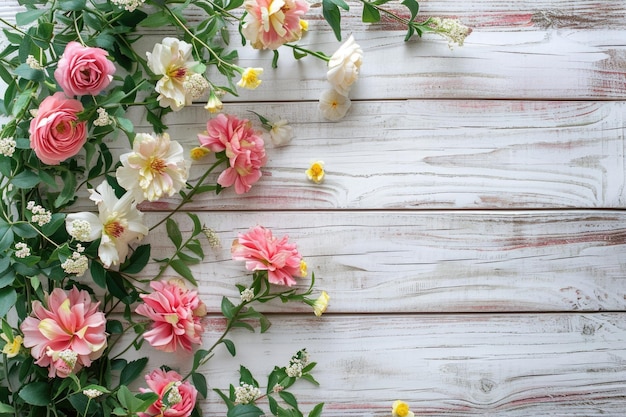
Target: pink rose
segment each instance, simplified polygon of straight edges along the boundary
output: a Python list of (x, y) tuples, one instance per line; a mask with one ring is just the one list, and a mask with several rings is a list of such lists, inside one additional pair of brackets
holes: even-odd
[(90, 294), (86, 291), (73, 287), (68, 293), (57, 287), (47, 296), (45, 306), (39, 301), (33, 301), (31, 316), (27, 317), (21, 325), (21, 329), (24, 335), (23, 345), (27, 348), (31, 348), (31, 355), (36, 359), (35, 363), (40, 366), (49, 368), (49, 377), (66, 377), (71, 373), (90, 366), (93, 360), (98, 359), (107, 345), (105, 328), (106, 322), (105, 315), (98, 309), (99, 303), (92, 302)]
[(57, 165), (68, 158), (77, 154), (86, 141), (87, 135), (86, 121), (79, 121), (77, 114), (83, 110), (82, 104), (77, 100), (69, 99), (60, 91), (51, 96), (47, 97), (41, 102), (35, 118), (31, 120), (29, 132), (31, 141), (31, 147), (42, 162), (49, 165)]
[(171, 280), (167, 282), (153, 281), (150, 285), (155, 292), (148, 294), (142, 294), (143, 303), (136, 308), (136, 313), (147, 317), (153, 321), (150, 330), (144, 333), (143, 338), (157, 349), (167, 352), (174, 352), (179, 345), (187, 351), (192, 351), (192, 344), (202, 344), (201, 335), (205, 329), (200, 320), (206, 313), (206, 306), (198, 297), (196, 291), (192, 291), (186, 288), (182, 280)]
[(111, 81), (116, 69), (113, 63), (107, 59), (108, 52), (100, 48), (85, 47), (76, 42), (68, 43), (62, 56), (54, 73), (55, 78), (63, 90), (68, 96), (83, 95), (97, 95), (107, 87)]
[(246, 233), (238, 235), (231, 248), (232, 259), (246, 261), (246, 269), (250, 271), (267, 270), (269, 283), (290, 286), (296, 283), (294, 276), (305, 276), (305, 265), (300, 254), (297, 249), (295, 244), (288, 242), (288, 235), (279, 239), (274, 237), (271, 231), (261, 226), (255, 226)]
[(225, 188), (234, 185), (236, 194), (242, 194), (250, 190), (253, 184), (259, 180), (262, 175), (261, 168), (267, 161), (263, 138), (253, 130), (250, 122), (246, 119), (240, 119), (232, 115), (220, 114), (207, 122), (207, 132), (198, 135), (200, 144), (214, 152), (225, 151), (229, 159), (229, 167), (219, 175), (217, 182)]
[[(182, 382), (182, 376), (174, 371), (164, 371), (160, 369), (156, 369), (144, 377), (148, 385), (149, 389), (140, 388), (140, 392), (153, 392), (159, 395), (159, 399), (148, 408), (145, 413), (138, 413), (140, 417), (162, 416), (163, 417), (188, 417), (193, 411), (195, 406), (198, 390), (187, 381)], [(164, 406), (164, 399), (166, 399), (168, 406)]]

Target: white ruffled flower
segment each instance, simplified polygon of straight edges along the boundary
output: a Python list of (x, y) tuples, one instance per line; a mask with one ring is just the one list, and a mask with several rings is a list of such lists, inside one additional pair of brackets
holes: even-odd
[(344, 117), (351, 106), (351, 102), (349, 98), (339, 93), (333, 89), (322, 92), (319, 103), (319, 108), (323, 116), (328, 120), (335, 121), (342, 119)]
[(193, 98), (185, 84), (194, 73), (193, 68), (199, 63), (193, 60), (192, 53), (192, 45), (186, 42), (173, 38), (168, 37), (163, 39), (162, 43), (155, 44), (152, 52), (147, 52), (147, 63), (152, 72), (157, 75), (162, 75), (162, 78), (157, 82), (155, 90), (160, 94), (157, 98), (161, 107), (171, 107), (175, 112), (181, 109), (186, 105), (191, 105)]
[(293, 127), (289, 125), (287, 120), (281, 119), (271, 124), (271, 128), (269, 132), (271, 140), (275, 147), (279, 147), (284, 146), (290, 143), (294, 136), (293, 131)]
[(107, 268), (118, 263), (126, 258), (129, 243), (140, 240), (150, 231), (142, 222), (143, 214), (137, 208), (131, 193), (125, 193), (119, 200), (115, 195), (113, 188), (104, 180), (95, 190), (89, 190), (91, 194), (90, 199), (96, 203), (99, 211), (99, 216), (89, 212), (84, 212), (68, 214), (66, 218), (66, 228), (71, 235), (75, 220), (83, 220), (89, 222), (91, 231), (90, 240), (101, 238), (98, 254), (103, 264)]
[(134, 195), (137, 202), (145, 200), (155, 201), (164, 196), (171, 196), (185, 186), (189, 173), (190, 163), (185, 160), (182, 146), (177, 141), (171, 141), (168, 134), (154, 135), (140, 133), (135, 136), (133, 144), (133, 151), (120, 156), (121, 167), (117, 168), (116, 175), (119, 184)]
[(329, 69), (327, 73), (327, 79), (338, 93), (344, 96), (348, 96), (351, 87), (357, 80), (362, 62), (363, 52), (359, 45), (355, 41), (352, 34), (348, 39), (331, 57), (328, 63)]

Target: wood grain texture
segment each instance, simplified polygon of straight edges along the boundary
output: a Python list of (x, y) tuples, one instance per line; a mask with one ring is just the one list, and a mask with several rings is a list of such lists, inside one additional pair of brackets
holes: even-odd
[[(312, 361), (319, 362), (313, 373), (321, 384), (318, 388), (300, 380), (292, 389), (304, 410), (310, 410), (317, 402), (325, 402), (324, 416), (389, 416), (393, 400), (400, 398), (408, 402), (417, 416), (586, 416), (621, 416), (626, 408), (626, 330), (624, 313), (595, 314), (446, 315), (348, 315), (315, 317), (286, 315), (270, 316), (273, 325), (266, 334), (252, 334), (243, 330), (232, 335), (239, 348), (237, 356), (231, 359), (225, 349), (219, 351), (204, 372), (211, 388), (227, 389), (229, 383), (238, 384), (238, 365), (250, 368), (264, 389), (268, 383), (263, 378), (275, 365), (286, 366), (289, 356), (306, 346)], [(223, 414), (225, 409), (215, 393), (211, 393), (208, 400), (202, 403), (205, 414)], [(149, 368), (172, 362), (172, 357), (147, 348), (143, 353), (150, 356)], [(217, 319), (209, 321), (206, 343), (210, 345), (218, 336), (224, 322)], [(191, 361), (180, 360), (182, 372), (189, 371)]]
[[(266, 137), (268, 161), (260, 181), (245, 195), (238, 195), (230, 188), (219, 195), (207, 194), (198, 197), (189, 207), (196, 210), (271, 210), (278, 207), (291, 210), (359, 209), (428, 209), (601, 208), (621, 208), (626, 207), (624, 133), (626, 102), (598, 102), (448, 101), (430, 100), (426, 101), (372, 101), (355, 103), (346, 118), (340, 123), (325, 122), (317, 112), (316, 103), (260, 103), (227, 105), (225, 111), (253, 121), (258, 129), (262, 130), (253, 110), (271, 119), (286, 118), (294, 128), (295, 137), (288, 147), (275, 148)], [(202, 106), (194, 106), (168, 117), (169, 134), (188, 150), (198, 145), (197, 134), (205, 130), (209, 115)], [(325, 183), (318, 185), (308, 182), (304, 173), (312, 160), (324, 160), (327, 173)], [(141, 206), (143, 210), (160, 210), (174, 207), (180, 200), (172, 198)], [(211, 155), (192, 166), (191, 179), (197, 179), (215, 159)], [(109, 144), (117, 155), (131, 150), (124, 136)], [(151, 132), (142, 114), (133, 114), (137, 132)], [(77, 208), (92, 210), (93, 204), (85, 198)]]
[[(431, 212), (352, 211), (340, 212), (251, 212), (215, 212), (197, 213), (204, 224), (214, 230), (221, 242), (221, 248), (210, 250), (204, 239), (207, 256), (204, 263), (192, 267), (203, 298), (211, 311), (219, 311), (221, 295), (237, 297), (234, 283), (245, 284), (249, 279), (243, 263), (230, 260), (230, 245), (238, 234), (257, 224), (268, 226), (279, 238), (286, 234), (295, 242), (316, 277), (316, 287), (331, 294), (331, 313), (436, 312), (626, 310), (626, 213), (621, 211)], [(153, 258), (168, 256), (172, 249), (164, 227), (156, 228), (146, 241), (153, 245)], [(185, 234), (190, 232), (192, 224), (185, 214), (174, 217)], [(278, 303), (263, 307), (267, 311), (283, 311), (292, 309)], [(146, 215), (147, 224), (155, 224), (163, 216), (155, 213)], [(158, 270), (155, 263), (145, 270), (145, 277), (154, 276)], [(303, 279), (303, 286), (309, 285), (309, 279)], [(164, 276), (175, 277), (171, 270)]]

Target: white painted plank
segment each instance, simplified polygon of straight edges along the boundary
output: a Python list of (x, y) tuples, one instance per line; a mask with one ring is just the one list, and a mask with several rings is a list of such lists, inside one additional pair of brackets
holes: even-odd
[[(477, 416), (538, 416), (557, 415), (580, 416), (622, 416), (626, 405), (626, 323), (624, 313), (603, 314), (438, 315), (324, 316), (320, 319), (290, 315), (271, 316), (272, 326), (266, 334), (251, 334), (244, 330), (234, 333), (232, 338), (239, 348), (237, 357), (231, 358), (222, 348), (210, 362), (205, 372), (211, 388), (227, 389), (229, 383), (237, 385), (239, 364), (249, 367), (264, 389), (267, 383), (264, 377), (274, 365), (285, 366), (290, 356), (305, 346), (317, 365), (314, 374), (321, 385), (317, 388), (301, 380), (293, 388), (303, 409), (309, 411), (317, 402), (325, 402), (324, 416), (389, 416), (392, 402), (398, 398), (407, 401), (416, 415)], [(191, 355), (167, 355), (146, 347), (142, 354), (150, 357), (149, 367), (155, 368), (163, 364), (175, 366), (183, 373), (191, 368)], [(204, 415), (223, 414), (226, 408), (212, 392), (207, 401), (201, 402)], [(223, 328), (222, 320), (209, 320), (204, 340), (207, 347), (214, 342)]]
[[(288, 235), (297, 245), (311, 271), (315, 273), (317, 290), (326, 290), (331, 296), (329, 311), (336, 313), (385, 313), (400, 312), (567, 311), (626, 310), (626, 211), (527, 211), (511, 212), (431, 211), (259, 212), (244, 212), (198, 212), (201, 222), (215, 231), (221, 242), (221, 248), (210, 249), (204, 238), (206, 257), (203, 263), (191, 267), (199, 284), (199, 291), (211, 311), (218, 311), (222, 294), (237, 298), (235, 284), (249, 282), (250, 276), (243, 263), (231, 260), (230, 247), (237, 234), (259, 224), (271, 229), (277, 237)], [(152, 244), (152, 259), (172, 256), (173, 248), (162, 225), (155, 229), (144, 242)], [(191, 223), (187, 215), (181, 214), (175, 217), (186, 237), (191, 233)], [(267, 311), (291, 311), (292, 307), (277, 302), (264, 307)], [(158, 271), (157, 264), (152, 262), (142, 275), (150, 280)], [(158, 213), (146, 214), (146, 224), (153, 225), (163, 217)], [(172, 279), (176, 274), (171, 270), (163, 276)], [(302, 279), (302, 286), (307, 286), (310, 280)], [(310, 311), (306, 305), (298, 311)]]
[[(189, 207), (194, 209), (227, 210), (315, 209), (481, 208), (553, 208), (557, 207), (614, 208), (626, 206), (626, 179), (624, 141), (625, 102), (598, 102), (448, 101), (413, 101), (356, 102), (347, 117), (339, 123), (326, 122), (318, 115), (315, 103), (266, 103), (227, 105), (225, 111), (253, 121), (258, 129), (262, 129), (251, 109), (272, 119), (285, 118), (293, 125), (295, 137), (289, 146), (275, 149), (267, 140), (268, 161), (260, 180), (246, 195), (237, 195), (231, 188), (217, 196), (210, 194), (200, 196)], [(202, 106), (193, 106), (168, 117), (169, 134), (187, 149), (198, 146), (197, 134), (205, 130), (209, 114)], [(325, 183), (317, 185), (308, 181), (304, 173), (312, 160), (324, 160), (327, 173)], [(192, 168), (191, 182), (198, 178), (215, 159), (209, 156)], [(178, 197), (143, 206), (145, 210), (171, 208), (178, 204)], [(109, 145), (118, 154), (129, 151), (128, 141), (123, 137)], [(134, 113), (138, 132), (152, 131), (143, 115)], [(90, 209), (92, 203), (84, 199), (81, 207)]]

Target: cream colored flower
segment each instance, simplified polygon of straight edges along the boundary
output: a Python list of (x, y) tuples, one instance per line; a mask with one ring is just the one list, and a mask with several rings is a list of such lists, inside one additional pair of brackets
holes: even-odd
[(210, 112), (211, 113), (215, 113), (221, 111), (223, 107), (223, 103), (221, 101), (219, 97), (213, 89), (211, 89), (209, 94), (209, 98), (204, 108)]
[(171, 141), (168, 134), (154, 135), (140, 133), (135, 136), (133, 144), (133, 151), (120, 156), (121, 167), (116, 170), (116, 177), (121, 187), (133, 193), (137, 202), (145, 200), (155, 201), (164, 196), (171, 196), (185, 186), (189, 173), (189, 163), (184, 159), (182, 146), (177, 141)]
[(414, 417), (414, 413), (409, 410), (409, 407), (407, 403), (399, 400), (396, 400), (392, 405), (392, 416), (395, 417)]
[(191, 69), (199, 63), (194, 61), (192, 55), (192, 45), (186, 42), (173, 38), (167, 37), (160, 43), (155, 44), (152, 52), (147, 52), (147, 62), (150, 69), (157, 75), (162, 75), (162, 78), (157, 82), (155, 90), (159, 93), (158, 99), (160, 107), (171, 107), (175, 112), (181, 109), (186, 105), (191, 105), (193, 97), (189, 82), (190, 77), (196, 73)]
[(248, 89), (256, 89), (260, 85), (262, 81), (258, 77), (263, 73), (263, 68), (248, 68), (243, 72), (241, 80), (236, 84), (240, 87)]
[(323, 116), (328, 120), (335, 121), (342, 119), (344, 117), (351, 106), (351, 102), (349, 98), (339, 93), (333, 89), (322, 92), (320, 97), (319, 108)]
[(313, 305), (314, 313), (317, 317), (320, 317), (327, 309), (330, 298), (327, 292), (323, 290), (321, 294), (318, 298)]
[(271, 128), (269, 132), (271, 140), (274, 146), (279, 147), (284, 146), (291, 142), (294, 135), (293, 132), (293, 127), (289, 125), (287, 120), (283, 119), (279, 119), (279, 120), (275, 122), (270, 124)]
[(23, 339), (22, 336), (18, 335), (13, 336), (13, 341), (10, 341), (6, 334), (2, 333), (0, 336), (6, 343), (3, 348), (2, 351), (8, 358), (12, 358), (18, 355), (20, 351), (21, 347), (23, 343)]
[(205, 156), (211, 153), (209, 149), (205, 147), (199, 146), (200, 147), (195, 147), (190, 150), (190, 156), (192, 160), (196, 161), (200, 160)]
[(363, 52), (359, 45), (355, 41), (352, 34), (348, 39), (331, 57), (328, 63), (329, 69), (327, 73), (327, 78), (337, 92), (342, 95), (348, 96), (351, 87), (357, 80), (362, 62)]
[(324, 165), (324, 161), (316, 161), (311, 163), (310, 167), (306, 171), (307, 178), (311, 181), (317, 184), (321, 183), (325, 176)]

